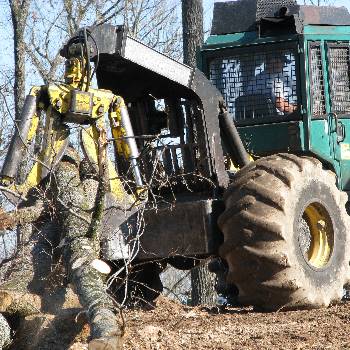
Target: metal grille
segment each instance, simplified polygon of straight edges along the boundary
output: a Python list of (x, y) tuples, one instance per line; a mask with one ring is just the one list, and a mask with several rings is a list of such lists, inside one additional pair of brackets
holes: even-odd
[(321, 116), (326, 113), (325, 97), (324, 84), (324, 76), (323, 71), (321, 51), (321, 47), (318, 45), (310, 48), (310, 58), (311, 62), (310, 67), (310, 73), (312, 100), (312, 113), (314, 117)]
[(349, 72), (350, 68), (349, 63), (349, 47), (330, 47), (328, 51), (329, 59), (330, 88), (331, 102), (332, 113), (333, 112), (337, 114), (345, 114), (350, 113), (350, 89)]
[(214, 59), (210, 63), (209, 72), (210, 78), (214, 85), (220, 90), (224, 97), (229, 111), (237, 122), (252, 119), (262, 119), (267, 117), (284, 116), (288, 115), (296, 108), (297, 102), (296, 76), (295, 65), (295, 55), (288, 49), (271, 52), (267, 52), (243, 53), (228, 57)]
[(152, 159), (159, 159), (162, 166), (166, 175), (170, 176), (175, 175), (180, 175), (192, 172), (195, 170), (196, 161), (198, 157), (197, 145), (187, 144), (182, 145), (172, 145), (160, 146), (153, 149), (152, 154)]

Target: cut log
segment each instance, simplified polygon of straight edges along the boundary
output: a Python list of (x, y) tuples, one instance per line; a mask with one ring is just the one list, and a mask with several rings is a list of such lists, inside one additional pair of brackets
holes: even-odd
[(9, 345), (11, 341), (11, 329), (6, 319), (3, 315), (0, 314), (0, 349), (2, 349)]
[[(100, 188), (99, 183), (91, 177), (80, 181), (79, 170), (75, 164), (68, 162), (63, 162), (58, 166), (55, 185), (56, 197), (61, 199), (55, 203), (62, 228), (62, 239), (66, 242), (63, 247), (63, 255), (68, 273), (81, 304), (87, 312), (91, 331), (91, 340), (114, 337), (120, 339), (124, 333), (118, 322), (117, 310), (115, 304), (106, 291), (105, 276), (95, 268), (93, 262), (99, 259), (99, 225), (95, 225), (98, 221), (94, 215), (94, 209), (102, 204), (96, 202), (96, 198), (102, 198), (96, 194)], [(86, 235), (91, 231), (92, 225), (94, 234)], [(74, 208), (74, 213), (66, 208)]]
[[(47, 223), (43, 223), (44, 203), (36, 201), (36, 208), (22, 207), (11, 213), (0, 213), (3, 226), (7, 228), (14, 224), (30, 222), (40, 218), (41, 223), (37, 222), (33, 225), (22, 225), (29, 230), (21, 239), (18, 250), (12, 258), (0, 264), (2, 270), (0, 284), (0, 309), (11, 325), (15, 324), (16, 336), (10, 349), (52, 349), (49, 344), (58, 344), (61, 340), (67, 348), (75, 341), (72, 332), (81, 332), (87, 319), (89, 325), (91, 349), (97, 349), (102, 343), (106, 346), (112, 344), (110, 349), (121, 349), (123, 329), (119, 323), (119, 312), (114, 302), (108, 294), (105, 282), (107, 267), (100, 261), (99, 248), (99, 218), (93, 210), (101, 207), (101, 203), (96, 203), (96, 197), (101, 201), (101, 196), (96, 196), (100, 184), (92, 178), (81, 179), (79, 172), (79, 163), (66, 158), (59, 165), (50, 182), (48, 203), (54, 216), (47, 216)], [(4, 333), (0, 317), (0, 342), (7, 337), (6, 319), (4, 319)], [(77, 322), (78, 317), (83, 311), (87, 318), (82, 322)], [(63, 336), (64, 327), (70, 327), (70, 337)], [(72, 297), (73, 293), (68, 286), (68, 281), (79, 299)], [(34, 227), (32, 232), (29, 227)]]

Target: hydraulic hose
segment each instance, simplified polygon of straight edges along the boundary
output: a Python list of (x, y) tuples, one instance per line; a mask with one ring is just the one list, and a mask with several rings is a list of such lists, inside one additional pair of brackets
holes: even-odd
[(139, 187), (143, 186), (143, 183), (139, 166), (137, 161), (139, 154), (138, 148), (134, 136), (134, 134), (129, 115), (126, 107), (123, 103), (120, 108), (121, 119), (121, 123), (127, 137), (126, 142), (128, 146), (130, 152), (129, 159), (137, 186)]
[(219, 123), (222, 137), (228, 153), (232, 161), (236, 162), (241, 168), (246, 165), (250, 163), (249, 156), (243, 144), (239, 134), (231, 116), (227, 111), (223, 111), (223, 112), (219, 114)]

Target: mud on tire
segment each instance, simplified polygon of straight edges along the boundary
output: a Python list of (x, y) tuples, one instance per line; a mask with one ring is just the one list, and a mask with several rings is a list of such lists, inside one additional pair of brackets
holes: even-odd
[(227, 261), (229, 268), (227, 282), (236, 285), (239, 290), (239, 301), (246, 305), (252, 305), (265, 310), (326, 307), (331, 303), (338, 301), (342, 298), (343, 286), (349, 278), (349, 219), (345, 209), (347, 195), (337, 189), (335, 175), (330, 171), (324, 170), (321, 163), (314, 158), (300, 157), (290, 154), (278, 154), (257, 160), (244, 168), (237, 174), (224, 197), (226, 209), (219, 218), (219, 225), (224, 235), (224, 241), (219, 254)]

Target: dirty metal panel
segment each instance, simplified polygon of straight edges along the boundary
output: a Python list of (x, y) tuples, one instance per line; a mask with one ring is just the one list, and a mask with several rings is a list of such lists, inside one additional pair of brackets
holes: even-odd
[(298, 6), (296, 0), (273, 0), (275, 1), (267, 0), (257, 0), (257, 4), (256, 19), (257, 21), (264, 17), (274, 17), (275, 13), (282, 7), (288, 7), (289, 11), (288, 15), (295, 14), (296, 14), (299, 9), (299, 4)]
[(99, 86), (102, 84), (104, 88), (115, 90), (127, 100), (150, 94), (159, 98), (171, 94), (182, 98), (184, 94), (191, 95), (189, 88), (192, 82), (193, 68), (189, 67), (181, 62), (176, 61), (128, 36), (123, 26), (112, 26), (104, 23), (103, 25), (90, 27), (92, 34), (99, 48), (98, 53), (95, 49), (94, 43), (90, 43), (93, 50), (91, 54), (92, 60), (97, 60), (97, 52), (99, 55), (99, 64), (97, 68), (97, 78)]
[(350, 25), (350, 14), (347, 8), (345, 7), (321, 6), (309, 6), (300, 6), (300, 16), (306, 26), (306, 24), (325, 25)]
[(260, 156), (264, 156), (280, 152), (298, 152), (302, 151), (304, 147), (303, 142), (304, 137), (303, 132), (303, 123), (301, 122), (280, 122), (258, 125), (238, 127), (238, 130), (242, 140), (248, 152)]
[(130, 211), (121, 210), (115, 206), (111, 206), (106, 215), (108, 219), (103, 222), (103, 228), (101, 236), (102, 245), (101, 250), (103, 257), (110, 260), (119, 260), (137, 256), (140, 259), (156, 259), (179, 255), (186, 256), (204, 256), (216, 253), (219, 246), (222, 242), (222, 236), (217, 225), (218, 216), (224, 211), (224, 203), (219, 200), (193, 200), (186, 202), (177, 202), (174, 206), (169, 205), (155, 210), (137, 211), (135, 207)]
[[(165, 55), (143, 44), (137, 40), (127, 35), (123, 26), (113, 26), (105, 23), (104, 25), (91, 27), (89, 28), (99, 48), (99, 55), (112, 55), (116, 54), (124, 59), (159, 75), (167, 78), (186, 87), (190, 84), (193, 70), (192, 68), (180, 62), (176, 61)], [(90, 57), (94, 58), (97, 54), (94, 43), (91, 44), (93, 51)]]
[(295, 0), (237, 0), (239, 1), (219, 2), (214, 3), (214, 9), (211, 34), (214, 35), (252, 31), (258, 30), (256, 23), (263, 17), (273, 17), (276, 12), (283, 6), (288, 6), (289, 10), (289, 14), (297, 14), (299, 9), (299, 5), (297, 5)]
[[(264, 18), (273, 18), (278, 10), (284, 6), (288, 7), (288, 12), (287, 16), (293, 16), (298, 28), (298, 33), (303, 32), (302, 24), (325, 25), (350, 25), (350, 15), (347, 7), (321, 6), (297, 5), (296, 0), (237, 0), (239, 1), (221, 2), (214, 3), (214, 8), (211, 35), (219, 35), (233, 33), (253, 31), (257, 30), (257, 22)], [(281, 35), (280, 31), (275, 34)]]
[(123, 56), (126, 59), (162, 76), (170, 79), (184, 86), (189, 86), (191, 79), (193, 70), (192, 68), (174, 60), (167, 56), (162, 54), (134, 39), (129, 37), (126, 38)]
[(216, 253), (222, 239), (222, 236), (217, 226), (217, 220), (218, 216), (224, 209), (222, 201), (214, 200), (199, 200), (201, 201), (182, 202), (177, 202), (175, 206), (157, 210), (145, 212), (145, 231), (141, 237), (140, 248), (138, 257), (142, 259), (152, 258), (156, 257), (161, 258), (178, 255), (191, 256), (207, 255)]
[(197, 131), (199, 138), (199, 143), (203, 149), (206, 147), (206, 151), (211, 157), (210, 164), (206, 165), (205, 160), (200, 160), (200, 167), (206, 169), (208, 175), (212, 175), (215, 168), (215, 171), (219, 187), (226, 188), (228, 185), (228, 176), (224, 165), (223, 156), (223, 151), (221, 142), (219, 122), (218, 116), (220, 111), (219, 108), (219, 103), (223, 98), (219, 90), (211, 83), (209, 81), (202, 72), (197, 69), (195, 71), (191, 88), (200, 98), (201, 102), (201, 106), (197, 111), (197, 116), (201, 121), (201, 127), (197, 129)]
[(256, 30), (256, 0), (237, 0), (239, 1), (222, 2), (218, 2), (214, 3), (214, 8), (211, 35), (217, 35), (240, 32), (251, 31)]

